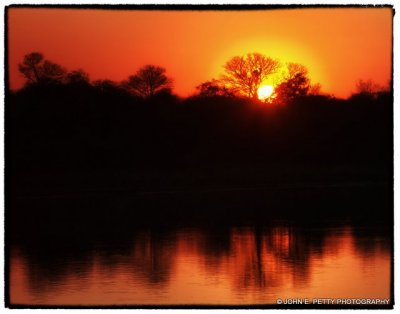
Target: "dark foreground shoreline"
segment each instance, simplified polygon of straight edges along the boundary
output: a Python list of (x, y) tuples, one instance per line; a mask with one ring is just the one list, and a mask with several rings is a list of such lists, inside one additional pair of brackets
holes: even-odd
[(327, 168), (287, 172), (269, 169), (259, 169), (252, 173), (248, 169), (242, 173), (238, 170), (210, 172), (200, 171), (186, 173), (168, 172), (176, 175), (168, 175), (164, 172), (149, 174), (138, 173), (134, 174), (128, 170), (69, 173), (44, 173), (40, 175), (25, 174), (13, 178), (14, 185), (8, 200), (8, 230), (12, 239), (24, 240), (33, 237), (62, 237), (79, 240), (83, 237), (117, 237), (131, 230), (147, 227), (164, 228), (180, 226), (200, 226), (267, 225), (273, 221), (284, 221), (301, 224), (323, 224), (330, 223), (393, 226), (393, 186), (384, 175), (384, 171), (372, 172), (361, 167), (357, 169), (353, 167), (341, 172)]

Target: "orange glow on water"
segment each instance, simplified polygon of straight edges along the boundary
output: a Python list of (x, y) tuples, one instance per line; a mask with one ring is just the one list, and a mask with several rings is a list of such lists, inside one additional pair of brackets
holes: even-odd
[(168, 240), (160, 241), (148, 234), (139, 235), (131, 249), (122, 254), (114, 255), (96, 253), (84, 263), (72, 260), (67, 262), (65, 272), (60, 267), (58, 276), (51, 277), (48, 268), (40, 269), (20, 254), (12, 254), (10, 279), (11, 289), (11, 302), (15, 304), (38, 304), (71, 305), (96, 304), (102, 305), (119, 304), (275, 304), (277, 298), (390, 298), (390, 253), (377, 242), (369, 247), (368, 251), (358, 245), (351, 228), (345, 228), (321, 238), (315, 237), (316, 247), (310, 246), (310, 240), (293, 229), (285, 227), (277, 227), (266, 233), (249, 229), (232, 229), (223, 240), (224, 246), (216, 245), (214, 237), (209, 238), (206, 233), (196, 230), (179, 231)]

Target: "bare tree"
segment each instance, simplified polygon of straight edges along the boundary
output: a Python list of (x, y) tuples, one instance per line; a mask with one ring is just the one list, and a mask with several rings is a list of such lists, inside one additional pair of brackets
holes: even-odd
[(357, 81), (356, 86), (356, 93), (360, 94), (364, 94), (373, 95), (386, 90), (386, 88), (378, 84), (376, 84), (372, 79), (364, 80), (361, 79)]
[(356, 82), (356, 89), (355, 93), (353, 93), (351, 97), (364, 97), (376, 99), (381, 95), (387, 93), (389, 93), (391, 89), (390, 87), (390, 83), (385, 86), (380, 85), (370, 79), (366, 80), (360, 79)]
[(170, 91), (172, 86), (172, 79), (168, 78), (165, 74), (166, 70), (164, 68), (152, 65), (146, 65), (137, 71), (136, 75), (129, 76), (128, 81), (123, 84), (135, 94), (141, 97), (146, 98), (151, 97), (158, 93), (165, 91)]
[(23, 62), (19, 66), (19, 70), (23, 76), (27, 79), (27, 84), (33, 84), (57, 82), (61, 82), (64, 78), (66, 74), (66, 70), (59, 65), (47, 60), (45, 60), (42, 54), (37, 52), (34, 52), (29, 54), (25, 55)]
[(262, 82), (266, 80), (268, 76), (277, 72), (280, 67), (280, 63), (276, 60), (258, 53), (252, 53), (245, 56), (236, 56), (229, 60), (224, 66), (225, 72), (221, 79), (227, 87), (234, 92), (240, 94), (253, 98), (257, 98), (257, 92)]

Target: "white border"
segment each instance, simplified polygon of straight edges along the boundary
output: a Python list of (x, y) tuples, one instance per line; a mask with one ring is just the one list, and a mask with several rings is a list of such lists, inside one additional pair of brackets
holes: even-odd
[[(4, 35), (4, 12), (5, 6), (13, 4), (113, 4), (215, 4), (286, 4), (309, 5), (313, 4), (324, 5), (343, 5), (347, 4), (360, 5), (393, 5), (395, 9), (400, 10), (400, 5), (396, 5), (395, 0), (373, 0), (367, 1), (355, 0), (349, 1), (327, 0), (314, 1), (308, 0), (297, 1), (279, 0), (264, 1), (242, 0), (221, 1), (211, 0), (199, 0), (195, 1), (185, 0), (150, 0), (128, 1), (94, 0), (78, 1), (74, 0), (42, 1), (36, 1), (18, 0), (14, 1), (2, 0), (2, 18), (3, 22), (0, 26), (0, 33)], [(396, 126), (400, 123), (399, 113), (395, 102), (400, 99), (399, 84), (397, 78), (399, 67), (397, 58), (399, 50), (400, 42), (398, 38), (399, 30), (398, 15), (400, 11), (397, 11), (393, 21), (393, 38), (398, 39), (393, 41), (393, 71), (394, 97), (395, 101), (394, 106), (394, 142), (395, 154), (394, 158), (395, 162), (394, 175), (396, 179), (400, 176), (398, 163), (399, 157), (398, 149), (400, 142), (400, 136)], [(0, 81), (0, 94), (2, 106), (0, 113), (0, 128), (3, 130), (3, 134), (0, 139), (0, 168), (4, 170), (4, 69)], [(33, 310), (11, 310), (4, 308), (4, 249), (2, 248), (0, 255), (0, 280), (3, 284), (3, 288), (0, 291), (1, 312), (8, 311), (28, 313)], [(1, 195), (0, 200), (0, 205), (3, 210), (0, 216), (0, 243), (4, 245), (4, 173), (3, 178), (0, 182)], [(399, 215), (395, 215), (395, 246), (394, 259), (398, 256), (399, 248), (398, 233), (397, 229)], [(397, 271), (394, 276), (395, 292), (395, 301), (399, 302), (399, 289), (396, 284), (399, 282), (399, 272)], [(400, 200), (398, 180), (395, 180), (395, 214)], [(265, 310), (233, 310), (237, 313), (265, 313)], [(1, 41), (0, 58), (4, 67), (4, 36)], [(135, 312), (146, 313), (151, 313), (155, 310), (134, 310)], [(366, 312), (371, 313), (378, 312), (378, 310), (356, 310), (359, 312)], [(80, 313), (88, 313), (95, 310), (88, 309), (80, 310)], [(210, 313), (210, 310), (196, 310), (196, 313)], [(213, 313), (223, 313), (227, 310), (212, 310)], [(268, 310), (268, 312), (275, 313), (281, 313), (282, 310)], [(161, 310), (164, 311), (172, 311), (187, 312), (191, 310)], [(329, 310), (329, 313), (339, 313), (343, 310)], [(57, 313), (69, 311), (72, 310), (58, 310)], [(314, 311), (328, 311), (326, 310), (311, 310)], [(56, 310), (47, 310), (47, 312), (52, 312)], [(117, 311), (115, 310), (106, 310), (109, 311)]]

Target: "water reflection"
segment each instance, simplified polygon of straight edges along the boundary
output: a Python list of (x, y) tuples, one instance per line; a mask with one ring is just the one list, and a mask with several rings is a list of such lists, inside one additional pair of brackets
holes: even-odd
[(36, 245), (12, 246), (10, 266), (10, 296), (12, 304), (77, 305), (96, 305), (183, 304), (274, 304), (277, 298), (358, 298), (390, 298), (390, 269), (391, 251), (390, 234), (380, 229), (343, 227), (305, 228), (282, 224), (272, 227), (244, 227), (213, 229), (196, 228), (158, 231), (148, 230), (133, 233), (131, 238), (119, 241), (101, 242), (84, 249), (72, 245), (47, 242)]

